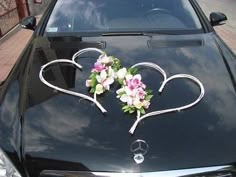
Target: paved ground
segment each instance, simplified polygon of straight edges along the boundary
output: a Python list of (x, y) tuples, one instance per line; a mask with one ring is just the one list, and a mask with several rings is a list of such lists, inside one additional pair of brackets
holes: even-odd
[(7, 76), (14, 65), (17, 59), (32, 35), (32, 31), (23, 29), (14, 34), (7, 40), (0, 44), (0, 82), (4, 80)]
[[(228, 21), (225, 25), (221, 26), (215, 28), (217, 32), (224, 40), (232, 50), (236, 53), (236, 16), (234, 12), (236, 7), (236, 0), (216, 0), (212, 1), (208, 0), (197, 0), (204, 11), (209, 17), (210, 12), (217, 11), (223, 12), (227, 15), (228, 19)], [(0, 39), (0, 82), (4, 80), (5, 80), (11, 69), (15, 63), (21, 52), (27, 43), (30, 38), (32, 34), (32, 31), (28, 30), (24, 30), (22, 29), (3, 42), (2, 43)]]
[(236, 14), (235, 10), (236, 6), (236, 0), (213, 0), (215, 1), (207, 0), (197, 0), (200, 5), (207, 16), (209, 17), (210, 12), (223, 12), (228, 18), (227, 23), (221, 26), (215, 27), (215, 29), (217, 32), (223, 39), (227, 44), (234, 52), (236, 55)]

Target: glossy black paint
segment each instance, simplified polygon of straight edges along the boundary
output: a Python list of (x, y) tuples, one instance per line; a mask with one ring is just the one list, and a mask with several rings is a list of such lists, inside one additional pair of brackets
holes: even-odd
[[(15, 165), (24, 176), (37, 176), (43, 170), (96, 171), (135, 172), (145, 172), (229, 164), (236, 161), (236, 144), (235, 140), (236, 130), (235, 108), (236, 104), (236, 65), (235, 56), (214, 32), (192, 35), (118, 36), (93, 37), (73, 38), (69, 37), (61, 38), (48, 38), (37, 34), (43, 26), (42, 21), (32, 39), (15, 66), (7, 80), (1, 85), (0, 100), (0, 146), (9, 156)], [(41, 83), (38, 76), (40, 68), (43, 64), (55, 59), (64, 58), (70, 59), (75, 52), (86, 47), (97, 47), (103, 49), (109, 54), (120, 58), (124, 66), (128, 67), (138, 62), (147, 61), (157, 63), (170, 75), (182, 73), (192, 74), (201, 80), (206, 90), (206, 95), (198, 105), (191, 109), (177, 113), (163, 115), (145, 120), (139, 125), (134, 135), (130, 135), (128, 131), (135, 119), (135, 115), (126, 115), (121, 110), (120, 103), (115, 94), (117, 84), (109, 91), (98, 99), (108, 111), (104, 116), (95, 106), (88, 102), (77, 98), (56, 92)], [(170, 83), (165, 89), (162, 95), (158, 95), (157, 91), (162, 79), (158, 73), (150, 69), (141, 68), (140, 72), (149, 88), (154, 90), (154, 97), (149, 111), (169, 108), (189, 103), (198, 97), (199, 90), (195, 84), (185, 80), (177, 80)], [(97, 56), (94, 52), (93, 54), (88, 54), (77, 61), (85, 67), (82, 71), (76, 69), (71, 66), (56, 65), (45, 73), (45, 77), (52, 83), (61, 87), (89, 94), (85, 86), (85, 81)], [(151, 146), (145, 157), (144, 163), (140, 165), (134, 164), (133, 155), (130, 151), (130, 144), (137, 139), (143, 139)], [(47, 18), (47, 13), (43, 18)]]

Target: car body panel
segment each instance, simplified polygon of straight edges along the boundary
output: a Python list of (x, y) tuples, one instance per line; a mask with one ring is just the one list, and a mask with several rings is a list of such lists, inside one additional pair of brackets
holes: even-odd
[[(235, 118), (236, 113), (234, 108), (236, 104), (234, 84), (225, 65), (222, 54), (216, 44), (213, 33), (199, 35), (175, 35), (146, 36), (84, 37), (79, 43), (93, 47), (102, 43), (106, 45), (100, 45), (107, 54), (118, 57), (126, 68), (136, 63), (146, 61), (156, 63), (166, 70), (168, 76), (181, 73), (190, 74), (200, 79), (205, 88), (206, 93), (202, 101), (193, 108), (177, 113), (166, 114), (147, 119), (141, 122), (133, 136), (127, 132), (135, 120), (135, 115), (128, 115), (122, 112), (120, 102), (116, 97), (115, 90), (119, 87), (116, 85), (108, 92), (98, 98), (99, 102), (109, 111), (104, 116), (97, 107), (88, 102), (72, 96), (56, 92), (44, 85), (39, 79), (40, 66), (52, 60), (63, 58), (70, 59), (75, 52), (80, 49), (74, 44), (77, 39), (66, 38), (51, 39), (43, 37), (34, 38), (32, 49), (27, 59), (27, 63), (21, 68), (26, 74), (21, 78), (25, 78), (24, 91), (21, 96), (20, 103), (25, 106), (21, 107), (22, 115), (22, 151), (28, 171), (55, 170), (59, 169), (105, 171), (148, 172), (227, 164), (233, 162), (236, 157), (235, 149), (236, 144), (232, 139), (236, 132)], [(199, 90), (196, 85), (186, 80), (177, 80), (168, 84), (160, 96), (157, 92), (163, 77), (158, 73), (150, 69), (140, 69), (140, 73), (143, 75), (144, 81), (150, 89), (154, 90), (154, 97), (149, 111), (158, 110), (180, 106), (191, 102), (199, 96)], [(76, 70), (72, 66), (62, 67), (55, 66), (44, 75), (50, 82), (63, 88), (67, 88), (84, 93), (89, 94), (85, 84), (97, 55), (96, 53), (90, 53), (77, 61), (84, 67), (82, 71)], [(133, 155), (130, 149), (131, 143), (138, 139), (145, 140), (150, 147), (143, 164), (137, 166), (133, 159)], [(156, 45), (147, 45), (151, 42), (165, 41), (175, 41), (176, 45), (168, 47), (168, 42), (163, 48)], [(188, 46), (178, 45), (179, 41), (201, 41), (198, 46), (188, 43)], [(58, 163), (64, 165), (54, 166)], [(3, 108), (5, 104), (9, 105), (3, 101)], [(17, 89), (16, 85), (11, 88)]]
[[(31, 41), (13, 69), (7, 80), (2, 85), (0, 95), (0, 145), (20, 171), (31, 176), (38, 176), (42, 170), (47, 170), (91, 171), (128, 172), (139, 173), (202, 167), (218, 165), (227, 165), (236, 161), (236, 142), (234, 141), (236, 133), (236, 103), (235, 78), (236, 74), (235, 57), (215, 33), (215, 32), (200, 34), (188, 35), (112, 36), (90, 37), (65, 37), (49, 38), (35, 33)], [(135, 115), (127, 115), (121, 111), (121, 103), (116, 97), (115, 91), (120, 87), (115, 84), (110, 91), (98, 97), (99, 102), (107, 109), (108, 113), (102, 114), (96, 106), (82, 99), (54, 91), (43, 84), (39, 79), (39, 73), (41, 66), (54, 59), (71, 59), (74, 53), (85, 47), (98, 47), (105, 51), (108, 55), (112, 55), (120, 59), (124, 67), (129, 67), (139, 62), (152, 62), (161, 66), (169, 76), (176, 74), (190, 74), (196, 77), (203, 83), (206, 93), (201, 102), (191, 109), (175, 113), (161, 115), (147, 119), (141, 122), (133, 135), (128, 132), (135, 120)], [(187, 80), (177, 80), (169, 83), (160, 96), (157, 92), (163, 77), (153, 69), (142, 68), (138, 71), (143, 75), (143, 80), (148, 87), (153, 90), (154, 95), (149, 111), (160, 110), (184, 105), (193, 101), (199, 96), (198, 86)], [(88, 90), (85, 86), (85, 82), (98, 55), (94, 53), (90, 53), (77, 60), (83, 67), (82, 71), (76, 69), (71, 66), (57, 66), (50, 68), (44, 76), (52, 83), (63, 88), (80, 92), (89, 95)], [(131, 144), (138, 139), (144, 140), (150, 145), (143, 164), (137, 165), (133, 159), (134, 156), (130, 149)]]

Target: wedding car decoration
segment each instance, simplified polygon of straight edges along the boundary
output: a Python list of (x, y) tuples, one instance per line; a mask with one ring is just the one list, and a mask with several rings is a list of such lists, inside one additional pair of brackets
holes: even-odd
[(151, 90), (146, 90), (147, 86), (142, 82), (142, 78), (140, 74), (136, 74), (137, 70), (133, 68), (125, 69), (127, 68), (121, 68), (117, 73), (117, 78), (118, 82), (121, 86), (121, 88), (120, 89), (116, 91), (117, 95), (117, 96), (123, 104), (122, 110), (125, 112), (132, 114), (132, 113), (137, 112), (137, 115), (144, 114), (145, 114), (145, 109), (149, 109), (150, 101), (153, 96)]
[[(66, 59), (57, 59), (50, 62), (42, 66), (39, 75), (40, 80), (46, 85), (51, 88), (61, 92), (67, 94), (79, 97), (92, 102), (104, 113), (108, 111), (97, 101), (97, 95), (101, 95), (106, 91), (110, 90), (111, 85), (116, 83), (120, 85), (120, 88), (116, 91), (117, 97), (123, 104), (122, 107), (123, 112), (131, 114), (136, 113), (137, 118), (133, 125), (129, 131), (132, 135), (133, 134), (140, 121), (150, 117), (172, 112), (178, 112), (182, 110), (188, 109), (194, 106), (199, 103), (205, 94), (205, 90), (203, 85), (199, 79), (191, 75), (185, 74), (178, 74), (168, 77), (165, 71), (158, 65), (154, 63), (148, 62), (144, 62), (138, 63), (134, 65), (129, 68), (122, 67), (120, 60), (113, 56), (109, 56), (103, 51), (96, 48), (87, 48), (79, 51), (73, 55), (72, 60)], [(161, 93), (166, 85), (171, 81), (175, 79), (187, 79), (195, 83), (200, 89), (200, 93), (197, 99), (191, 103), (186, 105), (164, 110), (159, 110), (151, 112), (146, 113), (151, 104), (152, 91), (147, 89), (147, 87), (142, 80), (142, 76), (138, 72), (138, 67), (147, 67), (155, 70), (159, 72), (163, 77), (163, 81), (158, 91)], [(89, 77), (86, 81), (85, 86), (89, 88), (89, 92), (93, 94), (93, 97), (83, 94), (61, 88), (49, 83), (43, 76), (43, 71), (50, 66), (57, 63), (68, 63), (74, 65), (78, 69), (82, 69), (82, 66), (76, 62), (82, 54), (89, 52), (96, 52), (100, 54), (92, 69)]]
[(79, 51), (73, 55), (72, 60), (68, 59), (57, 59), (47, 63), (41, 67), (40, 74), (39, 72), (39, 77), (42, 83), (49, 87), (53, 89), (69, 95), (76, 96), (94, 103), (101, 111), (103, 113), (107, 112), (105, 108), (97, 101), (96, 97), (96, 93), (94, 93), (94, 97), (93, 98), (84, 94), (80, 93), (79, 93), (61, 88), (49, 83), (50, 82), (46, 81), (43, 75), (44, 70), (45, 70), (49, 67), (56, 64), (57, 63), (65, 63), (74, 65), (77, 69), (82, 69), (82, 66), (76, 62), (76, 59), (80, 57), (83, 54), (89, 52), (95, 52), (101, 54), (99, 55), (103, 55), (105, 54), (103, 51), (96, 48), (87, 48)]
[(132, 68), (141, 67), (148, 67), (154, 69), (159, 72), (163, 77), (164, 80), (163, 81), (158, 91), (160, 94), (163, 91), (165, 86), (171, 81), (177, 79), (187, 79), (195, 83), (199, 86), (200, 90), (200, 93), (198, 98), (194, 101), (193, 102), (186, 105), (174, 108), (156, 111), (150, 112), (142, 116), (138, 115), (137, 118), (137, 119), (129, 131), (132, 135), (133, 134), (139, 122), (149, 117), (155, 116), (167, 113), (175, 112), (179, 112), (183, 110), (188, 109), (194, 106), (199, 103), (204, 96), (205, 92), (204, 86), (203, 85), (199, 79), (191, 75), (185, 74), (177, 74), (172, 76), (168, 78), (166, 73), (161, 67), (156, 64), (147, 62), (142, 62), (144, 63), (138, 63), (132, 66)]
[(137, 69), (133, 68), (121, 68), (121, 63), (119, 59), (112, 56), (108, 56), (104, 53), (99, 56), (99, 57), (94, 65), (88, 80), (86, 80), (86, 87), (90, 88), (90, 93), (93, 93), (95, 96), (103, 93), (106, 91), (110, 90), (110, 86), (115, 82), (121, 85), (120, 89), (116, 91), (117, 95), (117, 98), (119, 98), (123, 104), (122, 106), (122, 110), (130, 114), (137, 112), (138, 117), (140, 117), (140, 114), (145, 114), (145, 109), (148, 109), (152, 96), (150, 90), (146, 90), (146, 85), (142, 82), (142, 78), (140, 74), (137, 74)]
[(112, 56), (108, 56), (104, 53), (101, 55), (100, 55), (96, 62), (97, 63), (95, 63), (88, 80), (86, 80), (86, 87), (89, 87), (90, 89), (90, 93), (98, 94), (99, 95), (103, 93), (108, 90), (110, 90), (110, 86), (115, 82), (116, 77), (116, 73), (120, 68), (121, 67), (120, 60)]

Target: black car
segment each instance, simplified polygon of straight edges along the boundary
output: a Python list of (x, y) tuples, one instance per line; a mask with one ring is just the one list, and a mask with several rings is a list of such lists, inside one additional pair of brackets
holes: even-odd
[[(236, 57), (215, 32), (212, 26), (219, 25), (228, 18), (223, 14), (218, 12), (211, 13), (209, 22), (195, 0), (52, 0), (37, 26), (35, 17), (28, 17), (22, 21), (22, 27), (35, 31), (30, 41), (7, 78), (0, 86), (0, 176), (7, 177), (13, 176), (46, 177), (73, 176), (78, 177), (107, 176), (111, 177), (122, 176), (141, 176), (145, 177), (162, 176), (215, 176), (222, 177), (235, 176), (236, 146)], [(139, 88), (139, 101), (131, 94)], [(158, 89), (165, 86), (164, 90)]]

